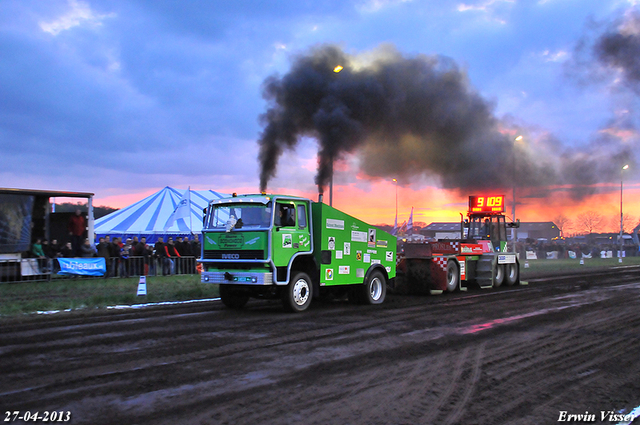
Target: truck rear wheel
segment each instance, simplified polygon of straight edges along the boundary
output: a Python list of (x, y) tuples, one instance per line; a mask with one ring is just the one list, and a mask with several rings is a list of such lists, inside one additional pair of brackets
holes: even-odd
[(517, 262), (515, 263), (507, 264), (506, 267), (506, 272), (505, 281), (507, 286), (511, 286), (515, 284), (518, 280), (519, 276), (519, 267)]
[(447, 266), (447, 277), (446, 288), (447, 292), (453, 292), (459, 287), (460, 276), (458, 267), (455, 261), (448, 261)]
[(361, 300), (366, 304), (374, 305), (375, 304), (381, 304), (384, 302), (386, 295), (386, 280), (382, 272), (374, 270), (364, 284), (362, 288)]
[(288, 285), (284, 289), (282, 300), (284, 308), (292, 312), (302, 312), (308, 308), (312, 299), (312, 283), (310, 278), (305, 272), (296, 272), (293, 276)]
[(236, 289), (233, 285), (221, 284), (219, 287), (220, 297), (224, 305), (229, 308), (236, 309), (240, 309), (244, 307), (247, 303), (249, 299), (249, 295)]
[(501, 264), (496, 264), (495, 277), (493, 285), (496, 288), (501, 286), (504, 280), (505, 276), (505, 266)]

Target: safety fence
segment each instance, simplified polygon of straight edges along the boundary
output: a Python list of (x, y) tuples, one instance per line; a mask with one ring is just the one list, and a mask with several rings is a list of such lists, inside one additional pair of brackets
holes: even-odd
[[(106, 270), (101, 277), (108, 278), (128, 277), (145, 275), (149, 276), (197, 274), (197, 264), (196, 257), (191, 256), (166, 258), (158, 257), (140, 257), (132, 256), (127, 258), (106, 258)], [(43, 281), (49, 281), (53, 279), (60, 279), (77, 278), (82, 276), (71, 274), (59, 275), (61, 268), (57, 259), (43, 258), (18, 258), (14, 259), (0, 259), (0, 282)]]

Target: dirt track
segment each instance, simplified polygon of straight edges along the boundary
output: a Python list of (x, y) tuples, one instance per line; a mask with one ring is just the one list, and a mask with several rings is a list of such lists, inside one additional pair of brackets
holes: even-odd
[(66, 313), (15, 323), (4, 323), (0, 332), (0, 406), (5, 420), (7, 411), (71, 411), (72, 423), (111, 424), (207, 424), (538, 424), (557, 423), (561, 410), (571, 414), (595, 414), (599, 424), (601, 411), (631, 410), (640, 405), (640, 281), (637, 268), (614, 276), (593, 275), (556, 281), (532, 282), (529, 286), (428, 297), (389, 296), (383, 307), (354, 306), (344, 302), (316, 303), (304, 314), (285, 314), (277, 302), (252, 302), (243, 312), (228, 311), (218, 302), (181, 306), (89, 314)]

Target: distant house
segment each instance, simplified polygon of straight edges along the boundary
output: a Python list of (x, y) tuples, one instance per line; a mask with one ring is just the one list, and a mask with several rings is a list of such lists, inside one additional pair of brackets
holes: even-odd
[[(554, 238), (559, 237), (560, 232), (557, 226), (552, 222), (522, 222), (517, 230), (518, 239), (523, 240), (528, 238), (535, 239), (545, 239), (550, 241)], [(434, 222), (422, 229), (421, 233), (429, 238), (438, 239), (460, 239), (460, 222)]]
[(536, 240), (541, 239), (545, 239), (549, 241), (560, 236), (560, 231), (556, 225), (552, 222), (521, 222), (520, 226), (517, 230), (517, 235), (519, 240), (523, 240), (528, 238)]

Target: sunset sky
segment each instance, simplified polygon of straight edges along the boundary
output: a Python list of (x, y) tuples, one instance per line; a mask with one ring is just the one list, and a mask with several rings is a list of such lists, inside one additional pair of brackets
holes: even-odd
[[(624, 211), (637, 221), (640, 217), (639, 137), (637, 132), (640, 81), (640, 6), (636, 0), (478, 0), (444, 1), (428, 0), (286, 1), (264, 2), (247, 1), (49, 0), (3, 0), (0, 9), (0, 187), (94, 192), (96, 205), (124, 207), (166, 186), (242, 193), (259, 191), (261, 166), (258, 156), (269, 120), (259, 118), (276, 105), (266, 94), (267, 82), (292, 82), (305, 59), (334, 47), (348, 59), (340, 77), (358, 90), (384, 78), (375, 72), (405, 69), (404, 64), (434, 64), (436, 86), (452, 75), (461, 82), (463, 102), (457, 94), (441, 101), (438, 114), (470, 116), (461, 126), (473, 130), (476, 116), (460, 109), (481, 103), (483, 136), (465, 133), (455, 142), (429, 127), (422, 133), (403, 133), (387, 122), (355, 122), (360, 140), (353, 148), (339, 151), (334, 166), (334, 206), (373, 223), (393, 223), (398, 195), (399, 223), (407, 219), (413, 206), (415, 222), (456, 221), (466, 209), (468, 195), (487, 192), (507, 195), (507, 213), (511, 214), (512, 185), (518, 185), (516, 217), (523, 221), (550, 221), (561, 212), (570, 218), (595, 209), (613, 223), (620, 213), (620, 180), (624, 179)], [(267, 191), (317, 197), (318, 140), (314, 129), (297, 128), (298, 142), (278, 156), (274, 176), (268, 179)], [(319, 104), (335, 101), (356, 116), (350, 105), (332, 93)], [(280, 117), (289, 118), (301, 104), (293, 103)], [(428, 105), (419, 104), (418, 122), (434, 118), (420, 114)], [(514, 156), (518, 178), (510, 180)], [(399, 90), (399, 97), (413, 94)]]

